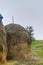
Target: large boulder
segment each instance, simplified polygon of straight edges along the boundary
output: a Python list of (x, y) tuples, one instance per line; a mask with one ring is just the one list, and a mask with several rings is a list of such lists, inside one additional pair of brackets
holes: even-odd
[(22, 59), (20, 60), (31, 57), (31, 44), (29, 36), (27, 32), (24, 27), (20, 26), (22, 25), (14, 24), (9, 24), (5, 26), (5, 29), (7, 33), (7, 44), (8, 50), (7, 59), (10, 59), (19, 60)]

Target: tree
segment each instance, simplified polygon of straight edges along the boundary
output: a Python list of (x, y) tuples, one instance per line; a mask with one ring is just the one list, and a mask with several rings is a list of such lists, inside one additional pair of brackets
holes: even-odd
[(36, 39), (32, 36), (34, 35), (33, 31), (34, 31), (32, 26), (27, 26), (26, 28), (26, 32), (27, 31), (30, 38), (31, 42), (34, 40)]

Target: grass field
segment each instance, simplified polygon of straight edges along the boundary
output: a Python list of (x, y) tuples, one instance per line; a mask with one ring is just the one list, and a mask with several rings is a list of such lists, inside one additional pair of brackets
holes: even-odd
[(36, 41), (32, 42), (32, 48), (35, 48), (43, 45), (43, 41)]
[(32, 43), (32, 48), (36, 50), (33, 51), (36, 52), (39, 56), (43, 57), (43, 41), (36, 41)]
[(33, 48), (32, 52), (36, 54), (37, 54), (37, 58), (40, 62), (37, 64), (33, 64), (36, 65), (43, 65), (43, 41), (36, 41), (32, 43), (32, 50)]

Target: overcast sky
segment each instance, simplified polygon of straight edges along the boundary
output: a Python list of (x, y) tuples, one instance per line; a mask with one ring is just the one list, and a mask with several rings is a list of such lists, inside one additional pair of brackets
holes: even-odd
[(5, 25), (11, 23), (12, 23), (12, 16), (14, 16), (14, 23), (19, 24), (25, 27), (28, 26), (32, 26), (34, 30), (34, 37), (37, 39), (43, 39), (43, 0), (0, 0), (0, 12), (3, 16), (4, 17), (3, 20), (3, 24)]

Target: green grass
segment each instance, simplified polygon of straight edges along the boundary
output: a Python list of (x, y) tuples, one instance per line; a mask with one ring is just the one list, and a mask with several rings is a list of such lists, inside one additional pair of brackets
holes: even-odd
[(43, 65), (43, 63), (39, 63), (41, 64), (33, 64), (36, 65)]
[(43, 58), (43, 49), (37, 49), (35, 52), (41, 57)]
[[(34, 52), (39, 55), (39, 56), (43, 58), (43, 51), (42, 47), (43, 45), (43, 41), (36, 41), (32, 43), (32, 48), (34, 48), (36, 49), (32, 51)], [(40, 48), (37, 48), (38, 47)]]
[(36, 42), (32, 42), (32, 48), (37, 48), (35, 47), (42, 46), (43, 45), (43, 41), (34, 41)]

